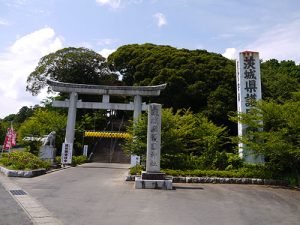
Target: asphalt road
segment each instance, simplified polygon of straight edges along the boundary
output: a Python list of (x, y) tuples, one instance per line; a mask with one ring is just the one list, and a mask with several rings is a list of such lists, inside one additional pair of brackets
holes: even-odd
[(176, 190), (171, 191), (134, 189), (134, 183), (123, 181), (130, 165), (92, 163), (77, 167), (63, 170), (35, 178), (27, 179), (14, 178), (15, 182), (36, 199), (58, 219), (67, 225), (82, 225), (86, 224), (93, 225), (130, 225), (134, 224), (141, 225), (231, 225), (300, 225), (300, 191), (270, 186), (219, 184), (174, 184)]
[(4, 188), (0, 182), (0, 225), (32, 225), (31, 221), (28, 217), (23, 210), (13, 198)]

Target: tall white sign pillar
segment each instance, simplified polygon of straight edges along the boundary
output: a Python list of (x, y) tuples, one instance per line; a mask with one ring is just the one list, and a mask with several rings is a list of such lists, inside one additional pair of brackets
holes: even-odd
[[(250, 51), (239, 52), (239, 58), (236, 64), (237, 79), (237, 105), (238, 113), (248, 113), (251, 108), (255, 106), (255, 101), (262, 99), (261, 83), (260, 70), (260, 66), (259, 53)], [(250, 150), (246, 148), (245, 144), (239, 142), (239, 155), (248, 163), (259, 163), (264, 162), (263, 156), (255, 154)], [(238, 125), (238, 135), (242, 136), (246, 134), (246, 125), (244, 125), (239, 122)]]

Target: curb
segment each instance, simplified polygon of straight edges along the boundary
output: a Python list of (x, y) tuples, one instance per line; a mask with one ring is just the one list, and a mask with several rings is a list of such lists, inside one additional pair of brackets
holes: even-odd
[[(229, 184), (245, 184), (266, 185), (277, 185), (286, 186), (288, 185), (288, 181), (280, 180), (266, 179), (246, 178), (229, 178), (209, 177), (177, 177), (167, 176), (167, 179), (172, 179), (173, 183), (200, 183)], [(128, 175), (125, 180), (128, 181), (135, 181), (135, 177), (139, 177), (141, 176), (133, 175)]]
[(22, 177), (29, 178), (46, 174), (46, 169), (28, 170), (29, 171), (19, 170), (11, 170), (4, 167), (0, 166), (0, 172), (1, 172), (8, 177)]
[(72, 166), (67, 166), (58, 168), (54, 169), (51, 169), (47, 171), (46, 170), (46, 174), (48, 174), (61, 171), (67, 169), (72, 168)]
[(62, 221), (61, 221), (55, 217), (54, 216), (51, 212), (46, 209), (41, 203), (31, 196), (19, 186), (9, 178), (5, 176), (0, 174), (0, 182), (6, 190), (12, 197), (20, 206), (22, 208), (34, 225), (63, 225)]

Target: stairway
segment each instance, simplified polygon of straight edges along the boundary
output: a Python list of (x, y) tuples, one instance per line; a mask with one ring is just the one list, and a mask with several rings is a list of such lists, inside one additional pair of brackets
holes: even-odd
[(121, 148), (120, 143), (121, 145), (121, 139), (101, 138), (103, 139), (101, 139), (95, 143), (95, 145), (93, 149), (93, 155), (91, 159), (92, 162), (113, 163), (130, 163), (130, 157), (125, 154)]

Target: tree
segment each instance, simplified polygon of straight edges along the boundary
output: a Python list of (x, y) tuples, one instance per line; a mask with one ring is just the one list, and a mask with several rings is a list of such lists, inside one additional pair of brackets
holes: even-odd
[(46, 109), (40, 108), (34, 112), (34, 114), (23, 123), (18, 130), (18, 141), (26, 146), (27, 144), (31, 147), (30, 151), (36, 154), (38, 153), (41, 142), (31, 142), (23, 141), (23, 138), (27, 136), (42, 137), (43, 135), (47, 135), (52, 131), (56, 131), (56, 148), (60, 150), (62, 144), (64, 140), (66, 123), (67, 119), (66, 115), (64, 115), (54, 111), (50, 111)]
[(283, 61), (279, 62), (275, 59), (271, 59), (261, 64), (262, 87), (263, 93), (263, 99), (271, 99), (279, 103), (282, 103), (292, 98), (293, 92), (296, 92), (300, 90), (300, 84), (299, 86), (300, 78), (300, 65), (296, 65), (294, 61)]
[[(210, 53), (205, 50), (197, 50), (179, 49), (169, 46), (149, 44), (133, 44), (123, 46), (118, 49), (108, 57), (108, 63), (111, 70), (120, 72), (123, 76), (123, 82), (127, 85), (154, 85), (167, 83), (166, 89), (162, 91), (160, 96), (150, 99), (156, 102), (161, 103), (167, 108), (171, 107), (175, 110), (185, 108), (195, 112), (203, 112), (214, 122), (219, 125), (224, 124), (224, 125), (235, 126), (227, 120), (227, 115), (229, 111), (236, 111), (236, 94), (235, 65), (234, 61), (229, 60), (219, 54)], [(214, 108), (214, 102), (220, 102), (217, 106), (219, 110), (217, 115), (212, 111)], [(231, 130), (237, 130), (233, 126)]]
[[(174, 114), (171, 109), (162, 109), (161, 150), (162, 160), (165, 161), (171, 159), (177, 158), (181, 161), (192, 156), (199, 158), (203, 155), (202, 162), (206, 161), (211, 164), (218, 151), (221, 151), (227, 135), (226, 128), (217, 126), (210, 121), (204, 116), (200, 114), (194, 114), (188, 110), (179, 110)], [(131, 135), (132, 139), (126, 139), (124, 146), (126, 151), (131, 154), (136, 154), (142, 156), (142, 159), (145, 160), (147, 140), (147, 114), (143, 114), (139, 121), (132, 126), (128, 126), (128, 131)], [(175, 165), (175, 162), (171, 163)], [(185, 163), (179, 162), (181, 164)]]
[(10, 125), (9, 123), (4, 121), (0, 120), (0, 144), (1, 146), (4, 142), (7, 131), (7, 129)]
[(266, 157), (267, 165), (278, 174), (289, 174), (287, 173), (299, 174), (300, 170), (300, 101), (288, 101), (283, 104), (279, 104), (274, 101), (262, 101), (257, 103), (257, 107), (252, 109), (249, 113), (243, 113), (239, 115), (239, 119), (243, 124), (247, 125), (247, 134), (242, 137), (240, 141), (246, 144), (247, 147), (255, 152), (262, 154)]
[(62, 82), (76, 83), (87, 84), (114, 84), (118, 82), (117, 80), (118, 76), (116, 74), (112, 74), (108, 68), (104, 57), (97, 53), (91, 50), (84, 48), (80, 48), (68, 47), (49, 54), (41, 58), (38, 65), (32, 73), (28, 76), (26, 90), (30, 92), (34, 95), (37, 95), (40, 91), (40, 90), (46, 86), (46, 79), (50, 79)]

